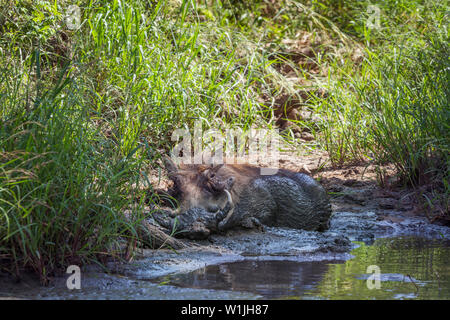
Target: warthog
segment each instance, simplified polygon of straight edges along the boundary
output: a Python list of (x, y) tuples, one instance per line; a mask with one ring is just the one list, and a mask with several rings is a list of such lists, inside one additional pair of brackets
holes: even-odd
[(197, 239), (206, 238), (210, 233), (224, 231), (234, 227), (259, 228), (263, 225), (322, 231), (326, 230), (331, 212), (331, 206), (326, 192), (320, 184), (310, 177), (304, 174), (281, 169), (274, 175), (260, 175), (260, 168), (244, 164), (202, 165), (186, 165), (177, 167), (169, 158), (165, 158), (165, 165), (174, 184), (173, 188), (170, 192), (179, 202), (178, 210), (170, 212), (159, 212), (154, 214), (154, 218), (158, 223), (167, 228), (178, 230), (180, 235), (190, 238)]

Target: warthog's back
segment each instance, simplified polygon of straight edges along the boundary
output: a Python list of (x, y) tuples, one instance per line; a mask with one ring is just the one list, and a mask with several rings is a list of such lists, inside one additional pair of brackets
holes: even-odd
[(294, 228), (299, 229), (323, 231), (328, 228), (328, 221), (331, 214), (331, 206), (326, 192), (321, 185), (312, 178), (302, 173), (296, 173), (285, 170), (280, 170), (276, 175), (264, 176), (260, 176), (253, 179), (242, 191), (236, 204), (234, 215), (230, 220), (229, 225), (231, 226), (251, 217), (257, 218), (262, 223), (266, 225)]

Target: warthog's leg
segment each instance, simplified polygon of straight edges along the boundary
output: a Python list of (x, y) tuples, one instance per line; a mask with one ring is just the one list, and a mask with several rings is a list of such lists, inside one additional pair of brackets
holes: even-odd
[(124, 213), (125, 218), (134, 226), (135, 233), (128, 229), (124, 230), (125, 234), (132, 240), (134, 239), (139, 240), (144, 247), (155, 249), (166, 247), (174, 249), (181, 249), (187, 247), (188, 245), (181, 241), (170, 236), (168, 232), (160, 225), (151, 222), (147, 220), (139, 220), (137, 221), (131, 218), (130, 210)]
[(161, 210), (163, 209), (152, 212), (151, 216), (155, 221), (157, 223), (161, 226), (169, 230), (173, 230), (173, 225), (174, 219), (172, 218), (173, 212), (174, 211), (168, 210)]
[(138, 225), (137, 231), (139, 238), (145, 245), (145, 246), (153, 249), (157, 249), (161, 248), (166, 247), (174, 249), (181, 249), (189, 246), (180, 240), (176, 239), (165, 233), (163, 229), (144, 220)]

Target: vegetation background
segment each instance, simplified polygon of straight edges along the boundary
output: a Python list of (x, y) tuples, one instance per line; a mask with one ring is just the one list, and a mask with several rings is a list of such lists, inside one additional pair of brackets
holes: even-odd
[[(153, 199), (147, 168), (158, 168), (158, 158), (172, 146), (171, 133), (178, 128), (192, 128), (194, 121), (201, 119), (205, 128), (281, 128), (286, 142), (305, 150), (326, 149), (331, 164), (335, 166), (360, 162), (381, 165), (391, 163), (395, 166), (400, 183), (417, 189), (432, 214), (448, 219), (449, 177), (449, 81), (450, 76), (448, 14), (448, 1), (432, 0), (351, 1), (347, 0), (293, 0), (153, 1), (149, 0), (113, 1), (91, 0), (65, 1), (0, 0), (0, 268), (19, 276), (22, 270), (32, 268), (46, 284), (49, 276), (70, 264), (103, 262), (107, 257), (124, 258), (123, 247), (127, 247), (125, 258), (131, 256), (139, 238), (138, 225), (145, 216), (145, 198)], [(69, 5), (76, 5), (80, 13), (79, 25), (71, 9)]]

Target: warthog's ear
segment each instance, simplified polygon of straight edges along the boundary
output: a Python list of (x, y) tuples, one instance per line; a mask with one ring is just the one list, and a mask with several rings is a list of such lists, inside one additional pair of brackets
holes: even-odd
[(211, 166), (201, 164), (201, 166), (200, 164), (197, 168), (198, 173), (207, 173), (209, 171), (210, 167)]
[(198, 168), (198, 172), (208, 178), (210, 178), (214, 177), (217, 172), (223, 165), (224, 164), (220, 164), (215, 166), (211, 164), (212, 165), (200, 165)]
[(217, 164), (219, 165), (212, 166), (211, 171), (212, 172), (216, 173), (224, 164)]
[(171, 158), (165, 155), (164, 157), (163, 155), (163, 162), (165, 167), (169, 174), (170, 175), (176, 174), (178, 172), (178, 168), (174, 162), (173, 162)]

